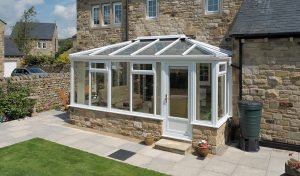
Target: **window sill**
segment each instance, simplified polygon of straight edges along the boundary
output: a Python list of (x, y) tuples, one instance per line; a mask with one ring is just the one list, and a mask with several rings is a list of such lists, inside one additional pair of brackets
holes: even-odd
[(211, 12), (207, 12), (206, 10), (205, 15), (208, 16), (217, 16), (221, 15), (220, 11)]
[(219, 120), (218, 121), (216, 125), (212, 125), (214, 124), (210, 121), (200, 121), (194, 120), (190, 123), (193, 125), (202, 126), (213, 128), (219, 128), (231, 117), (233, 116), (227, 115), (225, 116)]
[(69, 105), (69, 107), (79, 108), (98, 111), (104, 112), (115, 113), (125, 115), (139, 117), (149, 119), (157, 120), (162, 121), (164, 120), (161, 116), (148, 114), (144, 113), (135, 112), (131, 112), (117, 109), (111, 109), (100, 107), (96, 107), (85, 105), (75, 104), (71, 104), (73, 105)]
[(153, 21), (159, 20), (158, 19), (158, 17), (146, 17), (146, 20)]

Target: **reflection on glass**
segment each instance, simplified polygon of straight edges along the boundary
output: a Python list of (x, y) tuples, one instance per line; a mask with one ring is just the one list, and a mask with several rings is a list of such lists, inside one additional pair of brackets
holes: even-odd
[(93, 106), (107, 107), (107, 74), (105, 73), (100, 73), (92, 72), (91, 75), (91, 91), (92, 95), (91, 96), (91, 102)]
[(134, 74), (133, 77), (133, 94), (132, 101), (133, 111), (147, 113), (153, 114), (154, 99), (153, 98), (153, 85), (154, 81), (153, 79), (153, 75), (144, 75)]
[(189, 43), (182, 40), (178, 42), (173, 46), (166, 51), (161, 54), (163, 55), (181, 55), (188, 49), (193, 45)]
[(156, 114), (159, 115), (161, 114), (161, 64), (162, 63), (158, 62), (156, 64), (156, 90), (157, 94), (156, 92)]
[(112, 62), (111, 66), (112, 76), (112, 80), (111, 99), (111, 106), (118, 109), (129, 110), (130, 108), (130, 80), (130, 74), (129, 67), (130, 69), (129, 63), (125, 62)]
[(133, 69), (136, 70), (152, 70), (152, 64), (133, 64)]
[(225, 116), (225, 75), (221, 76), (219, 76), (218, 79), (218, 119), (220, 119)]
[(196, 112), (196, 119), (199, 120), (204, 120), (211, 121), (211, 90), (212, 88), (210, 79), (211, 75), (211, 71), (210, 73), (211, 68), (211, 64), (207, 64), (203, 63), (204, 64), (197, 64), (197, 68), (196, 70), (197, 74), (197, 78), (196, 85), (197, 85), (196, 90), (197, 91), (196, 98), (196, 107), (197, 105)]
[(195, 48), (191, 50), (188, 54), (189, 55), (213, 55), (213, 54), (206, 51), (197, 47), (195, 47)]
[(74, 98), (74, 102), (78, 104), (88, 105), (89, 103), (89, 77), (88, 62), (77, 61), (75, 62), (74, 63), (74, 93), (75, 97)]
[(98, 69), (104, 69), (105, 68), (105, 64), (103, 63), (91, 63), (91, 68)]
[(107, 55), (112, 53), (116, 51), (125, 46), (126, 45), (121, 45), (123, 46), (118, 46), (106, 49), (103, 51), (97, 54), (98, 55)]
[(172, 39), (174, 40), (167, 39), (169, 40), (161, 40), (150, 47), (146, 49), (137, 55), (153, 55), (164, 48), (176, 40)]
[(154, 41), (154, 40), (150, 41), (144, 41), (137, 43), (126, 49), (116, 54), (117, 55), (129, 55), (142, 48), (150, 43)]
[(176, 67), (171, 66), (170, 68), (169, 66), (169, 77), (170, 81), (169, 94), (169, 115), (174, 117), (187, 118), (188, 118), (188, 67), (184, 66), (180, 66)]

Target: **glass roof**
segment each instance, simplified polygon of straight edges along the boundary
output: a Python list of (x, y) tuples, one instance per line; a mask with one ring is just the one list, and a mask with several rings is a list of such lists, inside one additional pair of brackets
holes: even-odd
[(97, 57), (106, 56), (129, 56), (133, 57), (146, 56), (154, 56), (158, 57), (173, 56), (190, 56), (190, 57), (199, 55), (206, 56), (213, 56), (217, 57), (218, 56), (229, 57), (231, 54), (231, 52), (211, 45), (194, 40), (183, 35), (172, 35), (170, 36), (160, 36), (138, 37), (137, 39), (130, 41), (116, 44), (94, 49), (76, 53), (70, 55), (73, 57), (82, 56), (99, 56)]

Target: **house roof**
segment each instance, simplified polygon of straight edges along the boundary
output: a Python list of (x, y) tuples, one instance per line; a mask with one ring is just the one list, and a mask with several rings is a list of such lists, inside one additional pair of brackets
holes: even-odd
[(4, 54), (6, 57), (19, 56), (23, 56), (23, 54), (18, 48), (14, 42), (8, 37), (10, 36), (5, 36), (4, 41)]
[(192, 58), (201, 59), (201, 58), (210, 60), (217, 59), (228, 59), (232, 52), (198, 41), (194, 40), (183, 35), (168, 35), (166, 36), (157, 36), (139, 37), (131, 41), (124, 42), (102, 47), (80, 52), (72, 54), (71, 53), (72, 59), (78, 58), (79, 59), (119, 59), (123, 58), (138, 59), (153, 59), (160, 58), (164, 59), (185, 58)]
[(300, 1), (298, 0), (245, 0), (241, 6), (240, 10), (237, 16), (231, 31), (230, 32), (231, 36), (269, 36), (283, 35), (300, 34)]
[[(42, 40), (52, 40), (54, 33), (56, 29), (56, 24), (54, 23), (38, 23), (34, 22), (36, 23), (30, 23), (32, 27), (31, 26), (31, 30), (30, 34), (32, 38)], [(17, 31), (13, 30), (12, 33), (12, 35)], [(16, 23), (17, 26), (20, 23)]]

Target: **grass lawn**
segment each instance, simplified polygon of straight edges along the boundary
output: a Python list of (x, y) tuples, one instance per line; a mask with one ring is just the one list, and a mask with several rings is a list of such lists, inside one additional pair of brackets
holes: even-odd
[(65, 176), (96, 176), (100, 175), (107, 176), (149, 176), (164, 175), (159, 173), (112, 160), (65, 146), (45, 140), (38, 138), (36, 138), (31, 140), (27, 141), (3, 148), (0, 148), (0, 175), (3, 176)]

